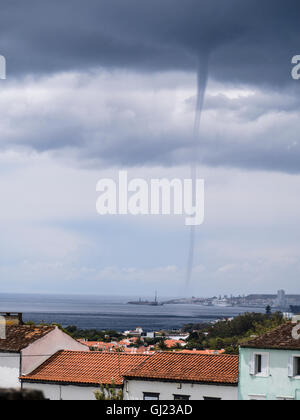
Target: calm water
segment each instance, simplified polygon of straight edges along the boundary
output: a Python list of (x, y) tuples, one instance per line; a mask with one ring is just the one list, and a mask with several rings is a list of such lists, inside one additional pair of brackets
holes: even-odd
[[(128, 301), (135, 297), (117, 297), (83, 296), (2, 294), (0, 294), (0, 312), (23, 312), (24, 321), (45, 322), (49, 323), (56, 322), (64, 326), (75, 325), (79, 328), (86, 329), (92, 328), (101, 329), (114, 329), (118, 331), (122, 331), (142, 326), (145, 331), (150, 331), (154, 329), (177, 329), (188, 323), (195, 323), (215, 320), (219, 318), (235, 316), (248, 311), (253, 312), (254, 308), (238, 308), (204, 307), (197, 305), (167, 305), (159, 307), (127, 305)], [(259, 309), (255, 308), (256, 312), (264, 312), (263, 308)]]

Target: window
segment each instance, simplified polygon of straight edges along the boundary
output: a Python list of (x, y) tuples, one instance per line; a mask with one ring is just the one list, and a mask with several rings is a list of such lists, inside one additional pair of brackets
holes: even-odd
[(289, 365), (289, 372), (288, 376), (294, 378), (300, 378), (300, 356), (293, 356), (290, 358)]
[(262, 374), (262, 355), (260, 354), (256, 355), (255, 356), (255, 375)]
[(125, 381), (125, 392), (127, 392), (128, 394), (129, 390), (129, 382), (127, 381)]
[(144, 399), (145, 401), (150, 400), (159, 400), (160, 394), (156, 393), (144, 393)]
[(221, 398), (213, 397), (203, 397), (204, 401), (221, 401)]
[(190, 400), (190, 396), (184, 395), (174, 395), (174, 400)]
[(251, 358), (250, 360), (250, 364), (249, 368), (250, 370), (250, 374), (255, 376), (262, 377), (268, 377), (269, 375), (269, 354), (267, 353), (254, 353)]
[(294, 376), (300, 376), (300, 357), (295, 357), (294, 360)]

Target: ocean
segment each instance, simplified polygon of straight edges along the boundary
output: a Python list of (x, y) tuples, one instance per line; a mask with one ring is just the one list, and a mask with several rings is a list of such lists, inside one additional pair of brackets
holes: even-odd
[(49, 323), (58, 323), (65, 327), (71, 325), (84, 329), (112, 329), (120, 332), (141, 326), (146, 331), (165, 329), (180, 329), (184, 324), (193, 323), (207, 322), (226, 317), (233, 317), (246, 312), (264, 312), (265, 308), (213, 307), (206, 307), (198, 305), (174, 304), (155, 307), (128, 305), (127, 302), (137, 297), (96, 296), (56, 295), (23, 294), (0, 294), (0, 312), (22, 312), (24, 321), (32, 321), (36, 323), (44, 322)]

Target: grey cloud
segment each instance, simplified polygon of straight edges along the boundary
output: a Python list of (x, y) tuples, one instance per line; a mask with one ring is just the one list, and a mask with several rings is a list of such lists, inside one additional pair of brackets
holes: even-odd
[(234, 98), (230, 98), (224, 94), (212, 95), (206, 94), (205, 106), (206, 110), (221, 110), (225, 113), (235, 112), (235, 115), (246, 120), (244, 121), (254, 120), (267, 114), (277, 112), (279, 113), (300, 112), (300, 96), (299, 98), (300, 89), (297, 88), (292, 91), (283, 90), (279, 92), (275, 90), (271, 91), (256, 91), (255, 93), (243, 96), (243, 95)]
[[(169, 166), (189, 164), (195, 154), (192, 147), (193, 141), (192, 129), (194, 116), (195, 98), (184, 99), (188, 93), (178, 100), (177, 91), (170, 87), (166, 92), (164, 86), (164, 76), (168, 81), (169, 75), (161, 76), (160, 85), (153, 91), (150, 81), (152, 76), (102, 73), (81, 78), (81, 74), (76, 75), (70, 74), (32, 82), (26, 81), (20, 85), (8, 84), (0, 99), (0, 128), (2, 133), (1, 148), (28, 147), (38, 151), (58, 151), (64, 155), (76, 157), (83, 165), (100, 166), (147, 166), (160, 165)], [(257, 89), (250, 96), (231, 98), (220, 94), (216, 96), (208, 91), (202, 123), (199, 150), (199, 162), (211, 166), (229, 166), (252, 169), (263, 169), (295, 173), (300, 173), (299, 115), (300, 107), (298, 91), (282, 90), (280, 95), (277, 91)]]

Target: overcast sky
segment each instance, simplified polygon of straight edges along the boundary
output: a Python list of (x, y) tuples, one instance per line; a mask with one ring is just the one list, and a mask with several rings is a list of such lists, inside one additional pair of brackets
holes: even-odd
[(7, 80), (0, 80), (0, 231), (0, 292), (26, 292), (153, 295), (156, 288), (160, 295), (180, 295), (184, 289), (189, 233), (182, 217), (103, 217), (96, 214), (96, 183), (102, 177), (117, 178), (119, 169), (127, 169), (130, 177), (187, 177), (192, 153), (194, 112), (196, 101), (198, 60), (208, 62), (209, 76), (200, 133), (199, 175), (206, 183), (206, 223), (197, 229), (195, 267), (189, 295), (204, 295), (273, 292), (280, 288), (299, 294), (300, 260), (300, 118), (300, 81), (291, 79), (292, 57), (300, 53), (299, 0), (151, 0), (27, 0), (21, 6), (19, 0), (2, 0), (0, 19), (0, 54), (7, 59)]

